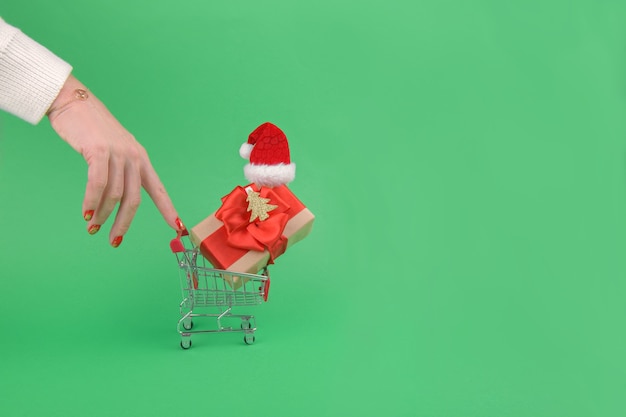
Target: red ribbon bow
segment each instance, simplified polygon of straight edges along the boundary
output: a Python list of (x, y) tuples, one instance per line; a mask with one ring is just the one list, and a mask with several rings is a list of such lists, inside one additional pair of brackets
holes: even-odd
[(247, 250), (262, 251), (267, 249), (270, 253), (270, 263), (273, 263), (273, 259), (282, 254), (285, 250), (287, 238), (282, 235), (289, 218), (285, 212), (291, 207), (269, 188), (265, 187), (258, 188), (251, 183), (252, 190), (260, 193), (261, 198), (270, 198), (269, 204), (279, 206), (269, 212), (269, 218), (262, 221), (258, 218), (250, 222), (251, 213), (247, 211), (248, 205), (247, 201), (248, 193), (244, 187), (238, 186), (229, 194), (222, 198), (222, 206), (214, 213), (217, 219), (223, 222), (227, 235), (227, 243), (231, 246)]

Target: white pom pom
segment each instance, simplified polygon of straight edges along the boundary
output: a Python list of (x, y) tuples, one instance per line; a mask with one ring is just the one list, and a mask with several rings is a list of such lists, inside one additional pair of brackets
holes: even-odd
[(249, 159), (251, 152), (254, 146), (246, 142), (241, 145), (241, 146), (239, 151), (240, 155), (243, 159)]

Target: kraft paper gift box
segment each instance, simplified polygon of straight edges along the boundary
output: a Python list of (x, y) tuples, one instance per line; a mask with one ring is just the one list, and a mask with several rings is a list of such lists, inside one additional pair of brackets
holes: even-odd
[[(222, 207), (189, 230), (193, 245), (199, 246), (200, 252), (215, 268), (229, 271), (256, 274), (267, 265), (271, 264), (291, 246), (310, 234), (315, 217), (289, 189), (286, 185), (274, 187), (259, 187), (253, 183), (244, 187), (238, 186), (229, 194), (222, 198)], [(261, 211), (250, 209), (252, 199), (260, 203)], [(234, 276), (232, 284), (236, 287), (241, 286), (241, 282), (237, 282), (238, 277)], [(254, 194), (251, 200), (250, 193)]]

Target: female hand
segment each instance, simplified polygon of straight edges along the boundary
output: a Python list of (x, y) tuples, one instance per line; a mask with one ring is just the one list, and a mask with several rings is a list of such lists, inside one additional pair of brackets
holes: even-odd
[(91, 234), (95, 234), (119, 205), (109, 236), (110, 245), (118, 247), (129, 228), (141, 201), (141, 186), (146, 190), (168, 225), (178, 231), (183, 230), (184, 226), (179, 217), (145, 150), (94, 95), (71, 74), (48, 112), (48, 116), (52, 126), (59, 136), (83, 156), (88, 165), (87, 184), (82, 209), (84, 219), (88, 222), (87, 231)]

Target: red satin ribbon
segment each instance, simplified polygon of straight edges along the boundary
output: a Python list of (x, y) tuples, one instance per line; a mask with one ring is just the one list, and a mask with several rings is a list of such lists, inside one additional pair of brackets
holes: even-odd
[(228, 195), (222, 198), (222, 206), (214, 213), (217, 219), (223, 222), (227, 236), (226, 242), (230, 246), (247, 250), (261, 251), (268, 250), (270, 254), (270, 263), (284, 252), (286, 248), (287, 239), (282, 235), (290, 216), (286, 212), (290, 209), (289, 205), (270, 188), (264, 187), (259, 188), (254, 185), (249, 185), (254, 191), (259, 192), (261, 197), (270, 199), (269, 204), (279, 206), (268, 212), (269, 218), (263, 221), (256, 219), (252, 222), (249, 221), (251, 213), (247, 211), (248, 204), (246, 200), (248, 195), (244, 187), (238, 186)]

